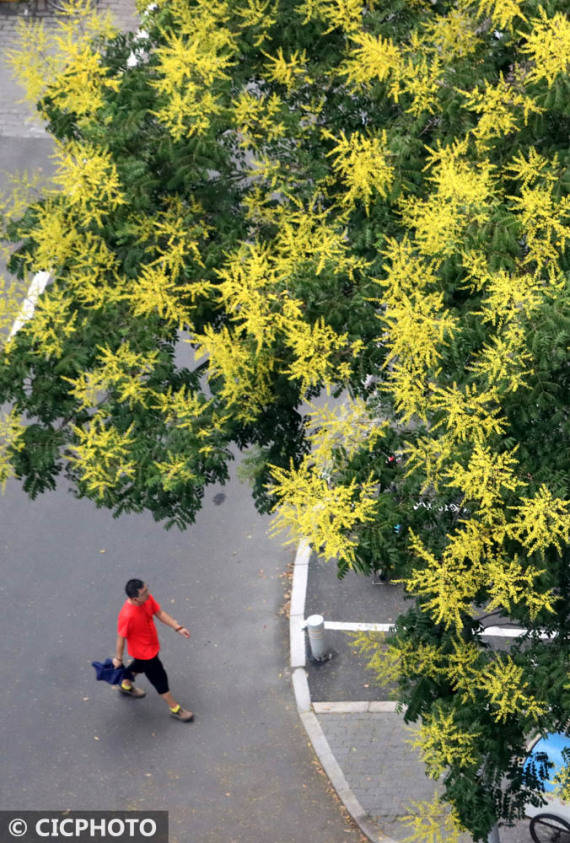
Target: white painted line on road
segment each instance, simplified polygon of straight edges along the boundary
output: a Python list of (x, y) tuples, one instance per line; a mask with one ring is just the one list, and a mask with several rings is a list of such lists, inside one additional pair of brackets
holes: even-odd
[[(389, 623), (343, 622), (325, 621), (324, 625), (326, 629), (337, 631), (356, 632), (364, 631), (379, 632), (390, 632), (395, 628), (395, 624)], [(508, 627), (490, 626), (483, 629), (479, 634), (482, 637), (492, 637), (515, 638), (521, 637), (527, 633), (527, 629), (520, 627)], [(542, 631), (539, 638), (547, 640), (554, 637), (548, 633)]]
[[(524, 636), (528, 631), (527, 629), (519, 627), (512, 627), (510, 628), (506, 627), (490, 626), (480, 633), (481, 636), (490, 637), (498, 637), (515, 638)], [(549, 640), (557, 636), (544, 632), (540, 632), (539, 637), (544, 640)]]
[(503, 637), (511, 638), (520, 637), (526, 633), (526, 629), (518, 627), (512, 627), (510, 628), (494, 626), (490, 626), (480, 633), (482, 636)]
[(45, 271), (41, 271), (35, 274), (29, 286), (26, 297), (23, 302), (19, 313), (12, 326), (9, 336), (11, 339), (33, 315), (39, 297), (43, 292), (49, 281), (50, 277), (50, 273)]

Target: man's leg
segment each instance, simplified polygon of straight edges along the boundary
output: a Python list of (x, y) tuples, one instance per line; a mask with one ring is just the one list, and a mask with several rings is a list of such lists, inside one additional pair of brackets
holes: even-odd
[(174, 698), (170, 692), (160, 695), (168, 703), (170, 714), (174, 717), (184, 722), (192, 721), (194, 716), (192, 712), (183, 708)]
[(136, 676), (140, 673), (144, 673), (144, 666), (138, 665), (138, 660), (134, 659), (127, 669), (129, 676), (125, 675), (120, 686), (120, 692), (126, 695), (140, 698), (146, 696), (146, 692), (141, 689), (135, 687), (133, 683)]
[(148, 662), (146, 673), (148, 679), (168, 705), (171, 715), (182, 721), (188, 722), (194, 718), (192, 712), (185, 709), (177, 702), (170, 691), (166, 672), (158, 656)]
[(124, 678), (123, 679), (121, 683), (121, 687), (128, 689), (132, 687), (135, 680), (135, 678), (138, 674), (138, 672), (130, 671), (132, 675), (132, 680), (126, 677)]

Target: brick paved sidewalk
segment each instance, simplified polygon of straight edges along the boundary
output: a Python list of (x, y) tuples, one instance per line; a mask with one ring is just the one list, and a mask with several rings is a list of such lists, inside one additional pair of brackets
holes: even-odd
[[(300, 549), (297, 556), (292, 599), (292, 614), (305, 619), (312, 614), (323, 615), (326, 626), (326, 646), (331, 658), (321, 663), (313, 661), (307, 648), (304, 660), (300, 641), (292, 649), (292, 666), (306, 670), (308, 690), (304, 704), (310, 706), (341, 775), (336, 785), (346, 794), (346, 786), (359, 805), (355, 807), (373, 822), (365, 830), (372, 840), (381, 840), (384, 834), (396, 841), (404, 841), (411, 833), (411, 828), (403, 822), (404, 816), (416, 814), (413, 803), (432, 801), (439, 785), (427, 777), (418, 753), (409, 743), (414, 734), (395, 710), (391, 686), (378, 687), (366, 666), (367, 658), (354, 647), (351, 629), (371, 623), (391, 623), (407, 606), (400, 588), (389, 583), (381, 586), (374, 585), (371, 579), (351, 572), (339, 582), (334, 565)], [(501, 843), (531, 843), (528, 821), (522, 821), (512, 828), (500, 828)], [(471, 837), (465, 834), (460, 843), (471, 843)], [(325, 763), (327, 747), (321, 761)]]
[[(313, 704), (320, 725), (352, 791), (364, 809), (378, 824), (384, 833), (395, 840), (404, 840), (412, 831), (402, 821), (403, 817), (413, 812), (412, 802), (431, 801), (438, 788), (436, 783), (426, 777), (423, 766), (416, 751), (407, 743), (412, 736), (401, 715), (394, 712), (334, 713), (321, 713), (319, 704)], [(501, 828), (500, 835), (501, 843), (531, 843), (528, 821), (521, 821), (513, 828)], [(465, 834), (461, 841), (467, 843), (472, 839)]]
[(396, 840), (400, 840), (410, 834), (410, 829), (402, 823), (402, 818), (412, 812), (412, 801), (431, 801), (436, 790), (435, 783), (426, 777), (422, 766), (414, 751), (407, 742), (411, 736), (400, 715), (393, 712), (383, 713), (339, 714), (335, 713), (317, 714), (320, 725), (339, 764), (352, 790), (364, 809), (379, 825), (385, 833)]

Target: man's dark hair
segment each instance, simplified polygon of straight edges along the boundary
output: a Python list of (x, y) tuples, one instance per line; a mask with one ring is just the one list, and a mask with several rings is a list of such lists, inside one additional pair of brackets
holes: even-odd
[(129, 598), (137, 598), (139, 591), (143, 588), (144, 584), (142, 580), (135, 578), (128, 580), (125, 586), (125, 592)]

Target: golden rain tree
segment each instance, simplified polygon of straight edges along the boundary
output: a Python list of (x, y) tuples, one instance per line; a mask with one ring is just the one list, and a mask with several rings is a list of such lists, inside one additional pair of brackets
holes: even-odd
[[(48, 187), (16, 183), (2, 205), (2, 232), (14, 278), (4, 281), (3, 321), (6, 339), (0, 360), (0, 394), (7, 411), (2, 422), (1, 477), (17, 476), (32, 498), (65, 475), (77, 493), (115, 512), (149, 510), (158, 520), (184, 527), (193, 521), (207, 484), (226, 479), (233, 446), (252, 449), (254, 496), (260, 511), (276, 510), (276, 526), (306, 537), (344, 571), (384, 569), (402, 582), (412, 602), (389, 641), (373, 655), (377, 669), (396, 679), (408, 721), (421, 721), (417, 741), (430, 775), (441, 779), (455, 818), (481, 840), (493, 825), (520, 817), (526, 799), (540, 799), (537, 774), (521, 767), (529, 734), (565, 728), (570, 704), (568, 364), (570, 255), (570, 25), (564, 0), (162, 0), (141, 8), (141, 31), (119, 35), (82, 0), (74, 0), (56, 29), (25, 28), (10, 61), (55, 140), (55, 177)], [(51, 275), (32, 318), (7, 337), (20, 305), (16, 292), (41, 270)], [(507, 649), (490, 649), (480, 633), (490, 616), (516, 621), (526, 632)], [(332, 398), (324, 408), (310, 402), (326, 389)], [(179, 348), (185, 342), (195, 359), (185, 364)]]

